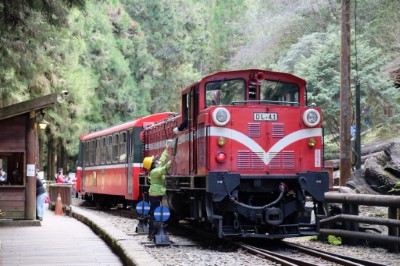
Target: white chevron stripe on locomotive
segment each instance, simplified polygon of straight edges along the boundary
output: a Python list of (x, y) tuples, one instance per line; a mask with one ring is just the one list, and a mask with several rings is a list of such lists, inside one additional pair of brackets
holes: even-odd
[[(260, 157), (266, 165), (281, 151), (286, 147), (300, 140), (312, 137), (322, 137), (322, 128), (312, 128), (299, 130), (292, 133), (288, 135), (281, 139), (275, 144), (267, 151), (266, 151), (255, 141), (246, 135), (238, 131), (229, 128), (217, 127), (209, 127), (209, 136), (219, 137), (220, 136), (228, 138), (240, 143), (256, 154), (262, 154), (263, 158)], [(151, 150), (156, 148), (165, 146), (165, 141), (155, 143), (146, 145), (146, 149)], [(180, 135), (178, 143), (181, 144), (189, 141), (189, 134)], [(206, 127), (197, 131), (197, 135), (196, 138), (206, 137)]]
[(238, 131), (227, 128), (215, 127), (210, 127), (210, 136), (214, 136), (218, 137), (220, 136), (232, 139), (240, 143), (248, 148), (253, 152), (257, 154), (263, 154), (263, 158), (261, 158), (266, 165), (268, 165), (270, 160), (274, 159), (274, 154), (276, 154), (291, 144), (303, 139), (313, 137), (322, 137), (322, 128), (316, 128), (304, 129), (296, 131), (286, 136), (280, 140), (267, 151), (266, 151), (255, 141), (244, 134)]

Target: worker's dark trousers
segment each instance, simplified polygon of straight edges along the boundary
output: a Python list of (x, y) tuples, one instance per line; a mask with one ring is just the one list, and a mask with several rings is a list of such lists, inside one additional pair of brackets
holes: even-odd
[(157, 233), (154, 227), (155, 220), (154, 216), (154, 212), (157, 207), (159, 207), (162, 200), (163, 196), (149, 196), (150, 204), (150, 208), (149, 213), (150, 217), (149, 226), (149, 236), (154, 235)]

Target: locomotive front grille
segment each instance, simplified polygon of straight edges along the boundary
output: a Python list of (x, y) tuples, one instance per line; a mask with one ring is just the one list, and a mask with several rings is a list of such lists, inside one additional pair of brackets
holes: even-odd
[(238, 163), (237, 167), (240, 169), (255, 169), (260, 170), (264, 169), (265, 163), (264, 165), (263, 156), (263, 152), (259, 152), (255, 153), (248, 150), (241, 150), (239, 151), (238, 152)]
[(295, 160), (294, 151), (283, 151), (282, 154), (282, 168), (286, 170), (291, 170), (295, 168)]
[[(237, 165), (238, 169), (245, 169), (264, 170), (265, 166), (263, 159), (263, 152), (252, 152), (248, 150), (239, 150), (237, 154)], [(268, 169), (273, 170), (291, 170), (295, 169), (295, 155), (294, 151), (283, 151), (281, 152), (270, 152), (268, 159), (269, 163), (268, 164)]]
[(263, 158), (263, 152), (256, 152), (258, 153), (253, 152), (252, 154), (251, 163), (252, 169), (264, 169), (264, 162), (262, 158)]
[(238, 163), (237, 167), (240, 169), (249, 169), (250, 167), (251, 162), (250, 159), (250, 151), (249, 151), (242, 150), (238, 151), (238, 157), (237, 163)]
[(257, 138), (261, 136), (261, 124), (259, 123), (249, 123), (248, 126), (248, 136), (252, 138)]
[(282, 170), (280, 169), (287, 170), (293, 170), (295, 167), (295, 155), (294, 151), (284, 151), (280, 152), (271, 152), (269, 155), (269, 169), (274, 170)]
[(272, 126), (272, 137), (275, 138), (283, 138), (284, 136), (284, 124), (282, 123), (273, 123)]
[(281, 169), (281, 157), (280, 153), (276, 152), (270, 152), (269, 155), (269, 169), (273, 170), (277, 170)]

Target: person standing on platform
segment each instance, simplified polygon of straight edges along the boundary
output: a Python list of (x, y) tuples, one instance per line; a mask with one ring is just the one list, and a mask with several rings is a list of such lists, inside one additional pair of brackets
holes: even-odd
[(149, 170), (149, 174), (148, 178), (150, 183), (149, 193), (150, 205), (149, 216), (150, 214), (149, 229), (149, 234), (148, 238), (151, 239), (154, 237), (157, 232), (154, 226), (155, 221), (154, 214), (155, 209), (160, 206), (163, 197), (166, 193), (165, 176), (172, 165), (172, 161), (174, 158), (174, 156), (171, 157), (171, 160), (165, 163), (169, 156), (168, 147), (168, 142), (167, 145), (161, 156), (159, 160), (157, 160), (158, 156), (153, 156), (144, 158), (143, 167)]
[(47, 194), (46, 189), (43, 184), (39, 176), (36, 176), (36, 208), (37, 214), (36, 212), (37, 219), (41, 221), (43, 220), (44, 212), (44, 207), (45, 201)]
[(63, 174), (63, 169), (61, 168), (60, 167), (57, 173), (56, 182), (57, 183), (66, 183), (65, 178), (65, 176)]

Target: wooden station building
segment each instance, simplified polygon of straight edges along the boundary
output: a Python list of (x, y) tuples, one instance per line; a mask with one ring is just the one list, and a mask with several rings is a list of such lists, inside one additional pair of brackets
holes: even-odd
[(38, 130), (37, 117), (41, 116), (42, 110), (50, 107), (57, 102), (57, 94), (54, 93), (46, 96), (0, 108), (0, 165), (7, 174), (7, 181), (0, 183), (0, 219), (25, 220), (32, 220), (36, 219), (36, 168), (38, 164)]

